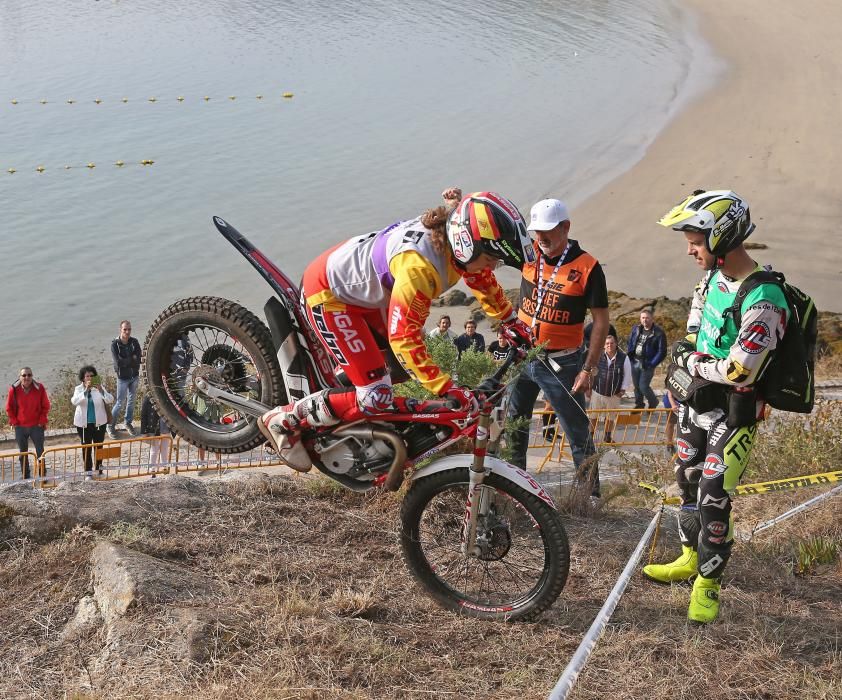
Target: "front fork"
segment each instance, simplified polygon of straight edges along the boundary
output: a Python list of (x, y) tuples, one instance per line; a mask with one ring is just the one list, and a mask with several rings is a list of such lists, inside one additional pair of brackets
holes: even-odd
[(491, 503), (491, 496), (486, 489), (481, 488), (484, 482), (487, 472), (484, 465), (487, 447), (489, 440), (489, 430), (491, 422), (490, 406), (483, 409), (478, 421), (474, 446), (474, 458), (469, 471), (469, 486), (465, 517), (462, 530), (461, 550), (464, 555), (478, 558), (482, 553), (482, 548), (477, 542), (477, 524), (480, 516), (487, 516)]

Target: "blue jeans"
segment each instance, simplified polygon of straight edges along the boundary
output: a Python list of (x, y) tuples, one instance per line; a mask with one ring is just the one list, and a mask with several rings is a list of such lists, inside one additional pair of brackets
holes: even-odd
[(635, 408), (645, 408), (644, 399), (648, 402), (648, 408), (658, 408), (658, 399), (650, 385), (654, 374), (655, 368), (644, 368), (639, 360), (635, 360), (631, 363), (632, 367), (632, 379), (634, 387), (635, 403)]
[(115, 427), (118, 421), (118, 415), (125, 400), (126, 401), (125, 412), (125, 422), (127, 426), (132, 423), (135, 403), (136, 392), (139, 379), (136, 377), (132, 379), (117, 379), (117, 393), (112, 412), (112, 427)]
[[(15, 426), (15, 438), (19, 453), (23, 453), (28, 451), (29, 439), (31, 438), (35, 448), (36, 455), (39, 459), (44, 450), (44, 428), (37, 426), (25, 427)], [(26, 479), (30, 478), (30, 466), (26, 455), (19, 456), (22, 478)]]
[[(584, 410), (584, 395), (580, 393), (573, 395), (571, 390), (582, 363), (581, 352), (552, 360), (559, 366), (559, 370), (553, 370), (549, 360), (534, 360), (527, 365), (517, 380), (510, 396), (509, 417), (531, 417), (539, 392), (543, 391), (554, 410), (570, 446), (577, 473), (577, 479), (590, 481), (593, 495), (599, 495), (599, 473), (597, 460), (588, 460), (596, 451), (591, 435), (589, 418)], [(528, 426), (514, 431), (512, 438), (512, 464), (525, 469), (529, 434)], [(582, 466), (587, 460), (586, 473), (582, 474)]]

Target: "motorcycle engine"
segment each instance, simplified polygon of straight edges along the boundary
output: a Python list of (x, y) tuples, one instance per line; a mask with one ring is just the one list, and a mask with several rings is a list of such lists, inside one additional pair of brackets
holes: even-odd
[[(325, 468), (332, 472), (366, 480), (390, 467), (394, 458), (394, 450), (391, 444), (384, 440), (361, 438), (357, 436), (330, 433), (321, 435), (316, 442), (315, 447)], [(446, 427), (429, 424), (420, 424), (408, 423), (397, 430), (407, 446), (408, 458), (414, 458), (431, 449), (450, 437), (452, 430)], [(387, 426), (393, 430), (398, 426)]]
[(317, 440), (315, 448), (320, 455), (320, 461), (328, 470), (354, 478), (364, 477), (388, 468), (394, 459), (394, 448), (387, 442), (379, 439), (367, 440), (354, 436), (329, 434), (321, 437)]

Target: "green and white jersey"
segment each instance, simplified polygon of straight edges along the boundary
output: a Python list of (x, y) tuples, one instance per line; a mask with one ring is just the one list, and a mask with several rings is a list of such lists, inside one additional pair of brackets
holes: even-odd
[(762, 283), (748, 294), (742, 305), (742, 323), (739, 329), (731, 315), (723, 319), (723, 314), (733, 303), (742, 281), (728, 278), (720, 270), (716, 270), (707, 286), (707, 295), (703, 296), (707, 276), (696, 287), (688, 321), (688, 331), (696, 333), (696, 350), (709, 356), (696, 363), (695, 374), (711, 381), (734, 386), (749, 386), (758, 379), (770, 356), (784, 334), (789, 313), (785, 297), (778, 284)]

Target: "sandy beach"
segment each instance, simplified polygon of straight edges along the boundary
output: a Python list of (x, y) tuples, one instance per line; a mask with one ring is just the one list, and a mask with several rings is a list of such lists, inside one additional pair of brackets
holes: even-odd
[(842, 151), (837, 144), (842, 115), (842, 42), (842, 4), (835, 0), (817, 0), (801, 4), (775, 0), (745, 0), (736, 4), (725, 0), (688, 0), (702, 34), (726, 63), (724, 75), (715, 87), (691, 101), (657, 138), (637, 165), (571, 212), (572, 234), (604, 264), (609, 288), (639, 296), (688, 296), (699, 274), (691, 259), (684, 256), (683, 237), (656, 226), (658, 218), (693, 189), (733, 189), (749, 201), (757, 229), (750, 240), (769, 247), (752, 253), (757, 261), (771, 264), (812, 295), (820, 310), (842, 311), (842, 254), (835, 237), (842, 218)]
[[(837, 38), (842, 28), (842, 4), (835, 0), (814, 0), (808, 7), (777, 0), (745, 0), (741, 2), (686, 0), (699, 30), (722, 65), (722, 75), (713, 87), (695, 96), (656, 139), (639, 162), (585, 202), (571, 209), (572, 235), (604, 265), (609, 288), (637, 297), (688, 296), (701, 273), (686, 253), (683, 236), (657, 226), (659, 217), (694, 189), (732, 189), (748, 200), (757, 229), (749, 240), (769, 247), (751, 252), (756, 261), (783, 271), (788, 279), (812, 295), (820, 310), (842, 312), (842, 250), (835, 240), (836, 229), (842, 222), (842, 149), (837, 148), (839, 125), (842, 121), (842, 45)], [(461, 333), (467, 307), (433, 308), (427, 327), (432, 328), (442, 313), (451, 314), (454, 330)], [(503, 287), (517, 287), (520, 275), (508, 268), (497, 272)], [(494, 338), (486, 321), (477, 326), (488, 342)], [(522, 204), (526, 216), (530, 204)], [(565, 199), (564, 191), (553, 195)]]

